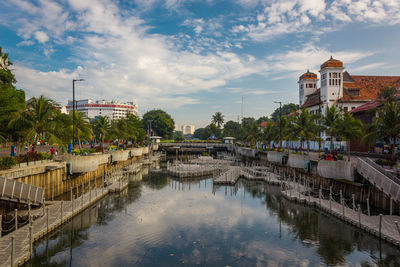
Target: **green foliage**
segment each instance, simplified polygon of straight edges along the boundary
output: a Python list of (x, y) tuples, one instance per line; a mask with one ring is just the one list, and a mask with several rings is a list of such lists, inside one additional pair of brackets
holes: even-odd
[[(298, 110), (299, 108), (298, 104), (290, 103), (288, 104), (284, 104), (281, 111), (282, 113), (282, 117), (286, 117), (289, 114)], [(280, 113), (280, 109), (279, 107), (274, 110), (274, 111), (271, 115), (271, 120), (277, 122), (279, 119)]]
[(223, 125), (224, 121), (224, 117), (221, 112), (217, 112), (212, 116), (212, 119), (211, 123), (217, 125), (218, 128), (222, 128), (220, 127)]
[(272, 121), (267, 117), (269, 116), (263, 116), (261, 117), (256, 120), (257, 124), (259, 124), (263, 122), (265, 122)]
[(202, 156), (206, 156), (210, 155), (206, 152), (202, 152), (202, 154), (201, 152)]
[(393, 102), (395, 99), (395, 97), (397, 90), (395, 87), (383, 87), (378, 94), (378, 98), (382, 101), (384, 101)]
[(110, 145), (108, 149), (111, 150), (123, 150), (123, 148), (121, 147), (117, 147), (119, 146), (112, 145), (111, 147)]
[(40, 160), (52, 160), (54, 156), (52, 154), (44, 152), (40, 152), (39, 155)]
[(86, 155), (87, 153), (87, 155), (98, 152), (95, 150), (97, 149), (75, 149), (71, 151), (72, 154), (79, 155)]
[(301, 151), (304, 142), (307, 142), (307, 150), (309, 154), (309, 141), (315, 139), (315, 127), (316, 127), (314, 118), (313, 117), (308, 111), (307, 109), (302, 109), (300, 113), (296, 113), (296, 114), (293, 118), (290, 129), (289, 130), (291, 134), (290, 135), (293, 139), (298, 140), (301, 142)]
[(241, 124), (231, 120), (231, 121), (226, 122), (223, 129), (223, 137), (235, 137), (236, 140), (240, 140), (242, 136), (242, 128)]
[(15, 165), (16, 163), (15, 159), (12, 157), (8, 157), (9, 156), (5, 157), (1, 157), (0, 160), (0, 170), (9, 169)]
[(151, 123), (151, 128), (153, 133), (151, 134), (160, 136), (164, 138), (167, 138), (171, 139), (173, 135), (174, 125), (175, 124), (173, 119), (172, 118), (169, 114), (162, 110), (151, 110), (144, 114), (142, 120), (143, 126), (147, 128), (150, 127), (150, 121)]
[(197, 138), (201, 140), (206, 140), (208, 137), (206, 133), (206, 129), (204, 128), (199, 128), (197, 129), (196, 129), (193, 135), (193, 138)]
[(133, 143), (143, 142), (145, 136), (145, 132), (142, 127), (142, 123), (138, 117), (130, 113), (126, 118), (122, 118), (117, 120), (112, 120), (110, 128), (107, 134), (111, 139), (115, 140), (130, 141)]
[(182, 131), (175, 131), (173, 134), (173, 139), (177, 141), (181, 141), (184, 140), (183, 133)]
[[(394, 101), (391, 101), (384, 103), (384, 106), (378, 112), (377, 116), (374, 120), (373, 124), (368, 127), (367, 132), (363, 139), (364, 141), (368, 140), (371, 144), (373, 140), (379, 139), (383, 139), (386, 143), (391, 143), (395, 144), (396, 140), (400, 137), (400, 105)], [(395, 160), (396, 149), (392, 149), (392, 160)]]

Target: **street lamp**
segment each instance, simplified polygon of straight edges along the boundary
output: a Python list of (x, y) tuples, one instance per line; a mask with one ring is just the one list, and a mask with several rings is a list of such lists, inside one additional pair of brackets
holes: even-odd
[(73, 148), (75, 148), (75, 82), (84, 81), (84, 79), (76, 79), (78, 80), (73, 79), (72, 83), (73, 85), (73, 137), (72, 135)]
[(282, 127), (281, 122), (282, 124), (281, 118), (282, 120), (282, 115), (281, 111), (282, 103), (281, 101), (274, 101), (274, 103), (279, 103), (280, 105), (280, 113), (279, 128), (279, 140), (280, 138), (279, 146), (282, 147), (282, 129), (281, 129)]

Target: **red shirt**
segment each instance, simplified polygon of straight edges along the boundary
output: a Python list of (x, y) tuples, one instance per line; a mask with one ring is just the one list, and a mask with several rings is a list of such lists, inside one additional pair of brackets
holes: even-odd
[(55, 152), (55, 149), (53, 148), (51, 148), (50, 151), (53, 156)]

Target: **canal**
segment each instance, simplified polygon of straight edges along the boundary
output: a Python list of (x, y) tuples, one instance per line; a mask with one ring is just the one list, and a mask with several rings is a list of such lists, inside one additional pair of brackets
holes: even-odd
[(280, 195), (279, 187), (241, 180), (235, 187), (213, 187), (212, 178), (180, 182), (162, 172), (146, 172), (131, 177), (128, 189), (121, 193), (108, 196), (41, 241), (35, 243), (33, 259), (25, 266), (166, 266), (189, 265), (212, 266), (310, 266), (333, 265), (358, 266), (400, 266), (399, 249), (382, 241), (315, 209), (288, 201)]

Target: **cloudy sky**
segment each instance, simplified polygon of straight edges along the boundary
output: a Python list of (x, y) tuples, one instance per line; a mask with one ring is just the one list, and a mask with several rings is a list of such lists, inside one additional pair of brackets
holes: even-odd
[(0, 0), (0, 46), (10, 55), (18, 82), (17, 87), (25, 90), (28, 97), (46, 94), (64, 105), (72, 96), (72, 78), (86, 79), (75, 88), (78, 98), (106, 99), (120, 101), (138, 100), (140, 115), (151, 109), (161, 108), (170, 113), (178, 124), (194, 124), (197, 128), (208, 124), (213, 113), (220, 110), (227, 120), (237, 120), (240, 113), (242, 95), (244, 99), (244, 116), (258, 117), (270, 114), (277, 106), (274, 101), (298, 103), (297, 78), (308, 69), (317, 73), (320, 64), (332, 56), (343, 61), (346, 68), (351, 74), (400, 75), (400, 0), (229, 0), (30, 0)]

